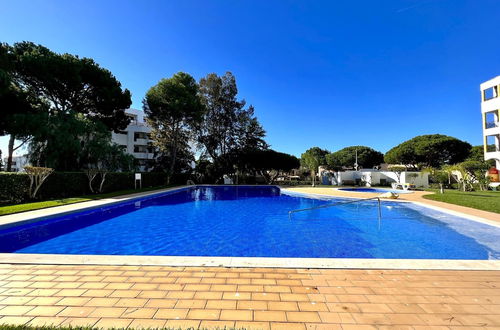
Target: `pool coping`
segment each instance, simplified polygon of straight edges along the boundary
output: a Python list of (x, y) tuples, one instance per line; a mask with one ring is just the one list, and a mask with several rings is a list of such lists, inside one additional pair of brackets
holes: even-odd
[[(190, 266), (225, 267), (297, 268), (350, 269), (411, 269), (434, 270), (500, 270), (500, 260), (461, 260), (439, 259), (379, 259), (345, 258), (280, 258), (258, 257), (206, 257), (184, 256), (153, 256), (119, 255), (79, 255), (57, 254), (30, 254), (0, 253), (0, 263), (11, 264), (46, 264), (69, 265), (136, 265), (175, 266), (186, 267)], [(128, 195), (117, 198), (111, 198), (79, 203), (9, 215), (0, 217), (0, 226), (17, 224), (34, 221), (37, 219), (69, 213), (80, 210), (85, 210), (118, 203), (132, 199), (185, 189), (194, 186), (181, 186)], [(500, 228), (500, 224), (489, 220), (418, 202), (395, 200), (390, 199), (391, 202), (412, 203), (425, 207), (490, 225)], [(331, 198), (336, 196), (319, 194), (294, 192), (277, 186), (280, 190), (293, 195), (301, 195)], [(216, 186), (214, 185), (193, 185), (197, 186)], [(360, 198), (343, 196), (340, 198)], [(270, 185), (260, 185), (268, 187)]]

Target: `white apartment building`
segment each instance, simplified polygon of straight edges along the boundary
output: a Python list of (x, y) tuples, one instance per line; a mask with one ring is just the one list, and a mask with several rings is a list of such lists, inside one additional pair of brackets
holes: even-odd
[(500, 99), (499, 95), (500, 89), (500, 75), (494, 78), (485, 82), (480, 85), (481, 95), (481, 107), (483, 126), (483, 139), (485, 160), (495, 159), (496, 163), (496, 168), (500, 170)]
[(139, 170), (142, 171), (147, 170), (147, 164), (154, 159), (154, 149), (151, 143), (150, 136), (151, 128), (146, 124), (144, 112), (136, 109), (128, 109), (124, 112), (131, 118), (131, 122), (126, 129), (117, 133), (112, 132), (112, 141), (121, 146), (128, 153), (134, 156), (138, 160), (139, 166)]
[[(11, 171), (14, 172), (21, 172), (24, 168), (24, 166), (28, 165), (28, 155), (23, 155), (21, 156), (13, 156), (12, 159), (12, 164)], [(3, 170), (5, 171), (7, 166), (8, 158), (9, 157), (5, 157), (3, 160)]]

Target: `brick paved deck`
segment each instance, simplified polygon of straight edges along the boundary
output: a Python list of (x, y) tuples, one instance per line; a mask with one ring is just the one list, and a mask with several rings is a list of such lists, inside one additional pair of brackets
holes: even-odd
[(500, 329), (500, 271), (360, 270), (314, 270), (300, 269), (183, 267), (139, 266), (84, 266), (14, 265), (2, 264), (0, 268), (0, 323), (20, 324), (91, 325), (98, 327), (203, 327), (232, 326), (256, 329), (370, 329), (376, 328), (421, 329)]

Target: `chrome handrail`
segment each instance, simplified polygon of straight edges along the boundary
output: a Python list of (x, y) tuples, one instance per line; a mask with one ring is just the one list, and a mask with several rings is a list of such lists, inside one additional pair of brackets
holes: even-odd
[(380, 225), (381, 215), (381, 199), (378, 197), (370, 197), (372, 198), (367, 198), (352, 200), (353, 201), (340, 202), (324, 205), (308, 208), (292, 210), (288, 212), (289, 218), (290, 219), (291, 219), (291, 215), (294, 213), (313, 210), (316, 209), (332, 207), (342, 205), (355, 203), (370, 200), (374, 200), (375, 198), (378, 202), (378, 217), (379, 223)]

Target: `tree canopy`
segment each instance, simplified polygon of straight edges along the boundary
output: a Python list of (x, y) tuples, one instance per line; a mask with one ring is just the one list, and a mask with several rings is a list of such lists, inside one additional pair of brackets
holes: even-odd
[(391, 149), (385, 154), (384, 159), (386, 163), (410, 165), (415, 168), (422, 167), (439, 167), (448, 164), (456, 164), (466, 159), (469, 155), (471, 147), (469, 143), (465, 142), (453, 137), (437, 134), (427, 135), (418, 136), (406, 141)]
[(330, 151), (322, 149), (318, 147), (313, 147), (305, 151), (301, 156), (300, 162), (301, 166), (309, 170), (311, 174), (313, 181), (313, 187), (315, 183), (315, 178), (319, 165), (327, 165), (326, 156)]
[(46, 47), (29, 42), (22, 42), (13, 44), (10, 50), (14, 63), (12, 79), (15, 85), (31, 94), (49, 102), (51, 114), (65, 113), (63, 114), (80, 113), (90, 119), (100, 121), (111, 129), (117, 131), (127, 127), (129, 120), (125, 114), (125, 109), (131, 106), (131, 94), (127, 89), (122, 90), (121, 83), (113, 76), (111, 72), (99, 66), (93, 59), (67, 54), (60, 54), (53, 52)]
[(352, 168), (356, 161), (356, 150), (358, 157), (358, 165), (364, 168), (371, 168), (382, 163), (384, 159), (383, 154), (369, 147), (365, 146), (350, 146), (337, 151), (326, 155), (326, 162), (329, 168), (333, 169)]
[[(147, 116), (148, 123), (152, 128), (151, 134), (154, 146), (158, 148), (162, 155), (157, 160), (167, 163), (164, 167), (167, 169), (168, 181), (173, 174), (179, 154), (185, 156), (191, 153), (188, 141), (194, 139), (194, 130), (200, 122), (204, 113), (205, 109), (198, 94), (198, 86), (194, 78), (188, 74), (180, 72), (167, 79), (163, 79), (156, 85), (150, 88), (146, 94), (144, 101), (144, 110)], [(180, 157), (184, 159), (187, 157)]]
[(246, 107), (246, 101), (237, 99), (238, 91), (235, 78), (229, 71), (222, 76), (212, 73), (201, 79), (199, 83), (199, 94), (206, 109), (202, 120), (197, 128), (197, 141), (202, 153), (207, 155), (212, 162), (211, 172), (217, 177), (223, 174), (234, 172), (237, 164), (237, 158), (241, 153), (253, 150), (262, 150), (268, 147), (264, 140), (265, 132), (255, 116), (253, 106)]
[(240, 160), (247, 169), (258, 173), (263, 176), (268, 184), (273, 184), (277, 177), (281, 174), (289, 172), (300, 167), (300, 162), (298, 158), (292, 155), (275, 151), (270, 149), (265, 150), (253, 150), (243, 154), (240, 156)]
[[(43, 46), (28, 42), (22, 42), (12, 45), (2, 44), (0, 55), (0, 62), (4, 63), (0, 75), (6, 75), (8, 80), (7, 92), (1, 93), (0, 98), (3, 112), (0, 119), (2, 133), (11, 135), (9, 146), (9, 157), (12, 153), (14, 140), (23, 137), (30, 140), (31, 157), (37, 164), (53, 167), (58, 170), (81, 170), (82, 161), (86, 156), (85, 137), (91, 133), (104, 138), (107, 144), (111, 143), (109, 129), (117, 131), (126, 128), (130, 120), (125, 114), (125, 109), (131, 105), (131, 95), (127, 89), (123, 90), (119, 81), (107, 70), (102, 68), (91, 59), (68, 54), (58, 54)], [(109, 134), (98, 134), (103, 126)], [(6, 122), (10, 125), (1, 125)]]

